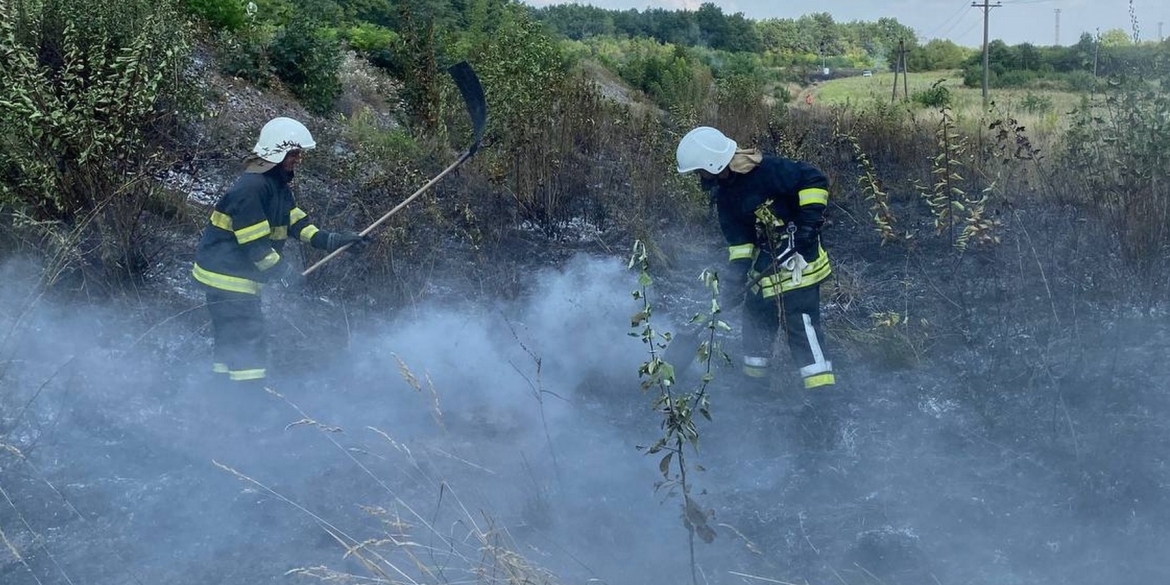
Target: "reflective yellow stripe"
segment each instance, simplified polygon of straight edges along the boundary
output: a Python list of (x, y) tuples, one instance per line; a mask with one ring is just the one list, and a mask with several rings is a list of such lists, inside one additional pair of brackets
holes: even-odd
[(269, 238), (272, 240), (283, 240), (287, 239), (288, 235), (288, 226), (279, 226), (273, 227)]
[(828, 199), (828, 191), (820, 188), (811, 188), (798, 191), (800, 206), (812, 205), (814, 204), (827, 205)]
[(742, 367), (742, 371), (744, 375), (753, 378), (764, 378), (768, 376), (768, 368), (764, 367), (745, 366)]
[(232, 226), (232, 220), (229, 216), (218, 211), (213, 211), (210, 218), (212, 225), (224, 230), (231, 232), (233, 231)]
[(835, 376), (832, 372), (828, 373), (820, 374), (804, 378), (804, 386), (806, 389), (810, 389), (828, 385), (835, 385)]
[(255, 265), (259, 270), (264, 271), (276, 265), (280, 260), (280, 256), (276, 251), (271, 251), (261, 260), (255, 263)]
[(229, 374), (230, 379), (234, 381), (243, 381), (261, 379), (266, 378), (266, 370), (262, 368), (257, 369), (241, 370), (232, 370)]
[(266, 219), (262, 221), (247, 227), (239, 229), (234, 232), (239, 243), (244, 244), (254, 241), (270, 234), (271, 233), (270, 224)]
[(308, 225), (302, 229), (299, 235), (299, 238), (303, 243), (310, 244), (313, 236), (320, 231), (316, 226), (312, 225)]
[(753, 288), (753, 292), (758, 292), (765, 298), (772, 298), (779, 292), (785, 292), (813, 285), (825, 280), (831, 273), (831, 268), (827, 254), (824, 249), (820, 247), (820, 255), (814, 262), (808, 265), (802, 273), (800, 285), (794, 285), (791, 280), (791, 272), (786, 270), (761, 278), (757, 286)]
[(229, 373), (229, 369), (226, 363), (219, 362), (215, 362), (212, 367), (213, 373), (217, 373), (224, 374)]
[(289, 224), (293, 225), (302, 219), (308, 216), (305, 212), (298, 207), (295, 207), (290, 212), (290, 220)]
[(729, 253), (729, 261), (733, 261), (751, 258), (754, 252), (754, 244), (749, 243), (745, 244), (730, 246), (728, 247)]
[(209, 271), (195, 264), (193, 268), (192, 273), (195, 279), (202, 283), (217, 289), (248, 294), (259, 294), (262, 284), (246, 279), (217, 273)]

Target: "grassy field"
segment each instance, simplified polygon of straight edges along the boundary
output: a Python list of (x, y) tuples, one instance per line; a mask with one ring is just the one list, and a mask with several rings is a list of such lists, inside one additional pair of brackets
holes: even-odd
[[(1068, 118), (1067, 113), (1081, 106), (1084, 95), (1054, 89), (992, 89), (989, 98), (998, 111), (1011, 115), (1022, 123), (1043, 133), (1057, 132), (1063, 129)], [(851, 105), (860, 107), (875, 102), (889, 103), (893, 96), (894, 73), (882, 72), (869, 77), (852, 77), (823, 82), (802, 91), (795, 98), (798, 103), (805, 103), (806, 97), (811, 94), (813, 103), (820, 106)], [(902, 100), (907, 89), (910, 96), (929, 89), (940, 80), (951, 93), (951, 107), (956, 119), (977, 121), (985, 118), (982, 106), (981, 88), (964, 87), (960, 71), (934, 71), (908, 74), (905, 83), (900, 75), (897, 79), (897, 99)], [(917, 107), (927, 116), (936, 113), (936, 108)]]

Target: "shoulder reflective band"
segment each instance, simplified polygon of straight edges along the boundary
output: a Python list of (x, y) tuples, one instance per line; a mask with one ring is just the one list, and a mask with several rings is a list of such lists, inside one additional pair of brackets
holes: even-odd
[(745, 244), (730, 246), (728, 247), (729, 255), (729, 261), (734, 261), (738, 260), (751, 259), (754, 253), (754, 244), (749, 243)]
[(811, 188), (799, 190), (799, 202), (800, 206), (819, 204), (822, 205), (827, 205), (828, 197), (828, 191), (820, 188)]

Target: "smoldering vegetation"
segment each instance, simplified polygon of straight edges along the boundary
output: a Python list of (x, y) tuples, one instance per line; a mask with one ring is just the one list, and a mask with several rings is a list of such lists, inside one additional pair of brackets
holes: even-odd
[[(295, 294), (274, 297), (269, 320), (275, 337), (345, 335), (350, 341), (343, 351), (290, 343), (275, 352), (289, 372), (253, 396), (219, 388), (193, 357), (208, 355), (199, 315), (65, 305), (24, 295), (33, 273), (28, 266), (6, 264), (3, 509), (6, 583), (272, 581), (284, 576), (359, 582), (673, 582), (690, 577), (687, 534), (677, 495), (654, 487), (662, 478), (656, 464), (637, 450), (658, 437), (658, 420), (637, 384), (637, 370), (645, 348), (629, 336), (635, 281), (622, 261), (580, 255), (560, 268), (539, 271), (529, 295), (488, 305), (423, 305), (390, 319), (348, 319), (343, 305)], [(1053, 282), (1082, 283), (1096, 274), (1049, 280), (1054, 296), (1043, 295), (1044, 279), (1011, 273), (1018, 286), (1010, 294), (994, 284), (1007, 273), (992, 273), (987, 286), (940, 278), (931, 287), (901, 291), (926, 315), (933, 303), (967, 302), (974, 310), (955, 326), (970, 332), (963, 336), (870, 330), (891, 337), (864, 345), (836, 340), (842, 383), (834, 395), (812, 396), (782, 386), (771, 394), (745, 394), (718, 368), (713, 386), (713, 417), (690, 459), (695, 500), (711, 514), (715, 541), (696, 544), (695, 563), (704, 582), (787, 581), (848, 583), (1160, 581), (1168, 569), (1159, 558), (1168, 508), (1164, 495), (1165, 345), (1159, 308), (1139, 312), (1101, 305)], [(848, 243), (836, 241), (843, 279), (864, 264)], [(916, 350), (935, 357), (913, 367), (889, 357)], [(661, 287), (688, 290), (687, 265)], [(654, 300), (681, 308), (702, 301), (656, 295)], [(1061, 265), (1037, 252), (1029, 261), (1052, 272)], [(850, 315), (847, 306), (830, 305), (839, 323)], [(684, 327), (666, 314), (664, 328)]]

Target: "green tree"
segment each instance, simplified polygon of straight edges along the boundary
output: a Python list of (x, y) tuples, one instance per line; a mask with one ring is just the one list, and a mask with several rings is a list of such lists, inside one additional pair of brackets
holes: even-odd
[(1107, 30), (1101, 34), (1098, 41), (1102, 48), (1124, 47), (1131, 46), (1134, 44), (1132, 39), (1128, 33), (1122, 29), (1117, 28)]
[(907, 58), (908, 66), (911, 71), (934, 71), (961, 68), (966, 60), (974, 56), (974, 51), (960, 46), (949, 40), (934, 39), (922, 46), (911, 49), (908, 53)]

